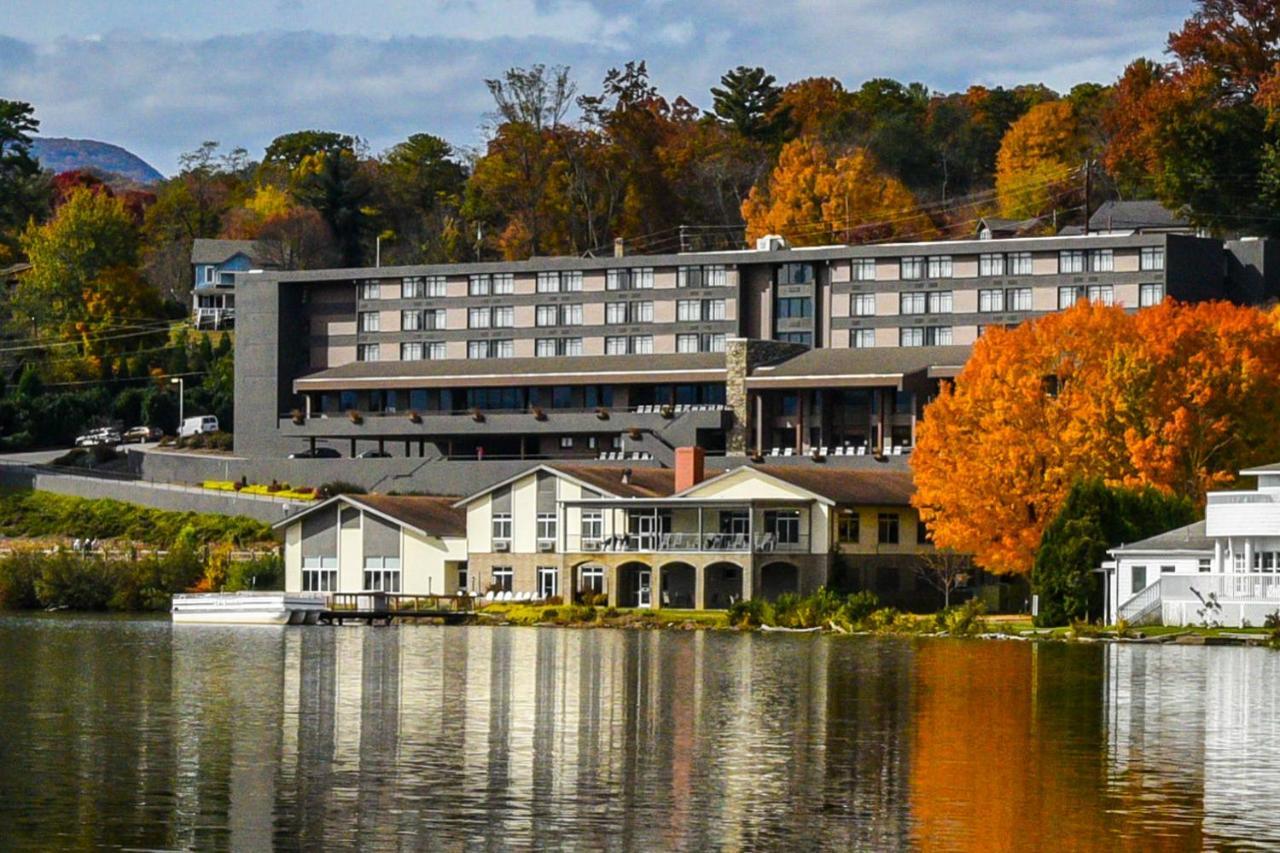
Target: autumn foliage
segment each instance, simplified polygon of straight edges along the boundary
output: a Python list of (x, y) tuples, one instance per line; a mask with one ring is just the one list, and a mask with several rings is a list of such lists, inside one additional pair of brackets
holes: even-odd
[(1206, 491), (1232, 483), (1239, 469), (1280, 458), (1280, 431), (1274, 430), (1274, 413), (1280, 410), (1280, 332), (1275, 317), (1253, 308), (1215, 302), (1190, 305), (1168, 302), (1130, 315), (1121, 308), (1086, 303), (1008, 330), (992, 330), (980, 339), (962, 373), (927, 406), (912, 461), (917, 489), (914, 500), (938, 545), (974, 554), (980, 566), (996, 572), (1028, 572), (1045, 528), (1077, 480), (1096, 477), (1111, 485), (1150, 486), (1203, 503)]

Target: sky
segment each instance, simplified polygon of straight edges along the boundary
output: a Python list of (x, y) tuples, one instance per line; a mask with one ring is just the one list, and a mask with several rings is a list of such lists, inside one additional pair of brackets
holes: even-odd
[(939, 91), (1040, 81), (1062, 92), (1081, 81), (1110, 82), (1137, 56), (1160, 57), (1167, 37), (1191, 12), (1191, 0), (772, 0), (634, 0), (389, 0), (359, 3), (354, 0), (4, 0), (0, 23), (0, 97), (34, 103), (43, 135), (91, 138), (122, 145), (167, 174), (175, 171), (179, 155), (208, 140), (247, 148), (254, 157), (278, 134), (311, 127), (360, 135), (376, 153), (417, 132), (432, 132), (465, 149), (483, 146), (491, 101), (484, 82), (512, 66), (568, 65), (581, 93), (595, 93), (607, 69), (642, 58), (661, 92), (710, 108), (709, 90), (726, 70), (739, 65), (761, 65), (783, 82), (810, 76), (834, 76), (853, 89), (872, 76), (922, 82)]

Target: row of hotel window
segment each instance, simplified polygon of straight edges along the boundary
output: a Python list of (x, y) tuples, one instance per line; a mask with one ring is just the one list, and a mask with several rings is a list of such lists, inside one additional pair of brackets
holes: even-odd
[[(726, 335), (722, 333), (690, 333), (675, 335), (676, 353), (724, 352), (726, 344)], [(629, 336), (605, 336), (603, 352), (607, 355), (652, 354), (654, 350), (653, 335), (633, 335)], [(584, 354), (583, 338), (577, 337), (538, 338), (533, 342), (536, 357), (579, 356)], [(447, 358), (447, 345), (443, 342), (405, 342), (400, 344), (400, 361), (443, 360)], [(467, 359), (514, 358), (514, 341), (510, 339), (467, 342)], [(357, 348), (357, 360), (372, 362), (381, 360), (381, 344), (359, 344)]]
[[(978, 291), (978, 313), (1002, 312), (1025, 312), (1033, 310), (1032, 287), (982, 289)], [(905, 315), (953, 313), (953, 291), (925, 292), (901, 292), (899, 300), (899, 314)], [(1110, 306), (1114, 304), (1114, 285), (1102, 285), (1058, 287), (1058, 309), (1067, 309), (1082, 299)], [(851, 296), (850, 316), (859, 317), (877, 315), (877, 293), (859, 293)], [(1139, 307), (1148, 307), (1160, 303), (1164, 296), (1163, 284), (1141, 284), (1139, 288)]]
[[(676, 320), (682, 322), (725, 321), (727, 314), (726, 299), (695, 300), (677, 300)], [(654, 322), (654, 303), (650, 301), (631, 301), (627, 302), (613, 302), (605, 304), (605, 323), (615, 325)], [(541, 305), (535, 307), (535, 327), (575, 326), (583, 325), (583, 304), (576, 303), (560, 305)], [(511, 306), (494, 306), (468, 308), (467, 329), (515, 328), (515, 309)], [(442, 330), (447, 328), (445, 308), (401, 310), (401, 331)], [(359, 328), (361, 332), (379, 332), (381, 324), (380, 312), (365, 311), (359, 313)]]
[[(705, 265), (701, 266), (680, 266), (677, 271), (677, 286), (683, 288), (714, 287), (728, 286), (728, 279), (725, 265)], [(492, 273), (468, 275), (468, 296), (506, 295), (514, 293), (514, 273)], [(442, 275), (402, 277), (401, 298), (406, 299), (443, 297), (447, 295), (447, 277)], [(606, 271), (606, 290), (653, 289), (654, 268), (611, 269)], [(536, 293), (581, 292), (583, 277), (582, 271), (553, 271), (536, 273)], [(360, 297), (364, 300), (382, 299), (381, 280), (361, 281)]]
[[(1114, 249), (1095, 249), (1091, 250), (1063, 250), (1058, 253), (1057, 273), (1114, 272)], [(1005, 253), (985, 253), (979, 255), (978, 275), (983, 277), (1012, 275), (1033, 275), (1033, 257), (1030, 251)], [(899, 279), (906, 280), (954, 278), (952, 255), (906, 257), (899, 258)], [(1155, 271), (1164, 270), (1164, 247), (1144, 247), (1140, 249), (1139, 266), (1142, 271)], [(874, 281), (877, 277), (877, 261), (873, 258), (857, 258), (852, 260), (852, 277), (854, 281)]]

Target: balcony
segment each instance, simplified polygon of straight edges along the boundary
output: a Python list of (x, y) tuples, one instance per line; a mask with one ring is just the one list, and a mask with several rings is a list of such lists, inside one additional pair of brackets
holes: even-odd
[(1240, 536), (1245, 537), (1280, 536), (1280, 494), (1267, 491), (1251, 491), (1247, 492), (1218, 492), (1207, 494), (1206, 521), (1206, 535), (1213, 537), (1225, 537)]
[(808, 553), (810, 542), (807, 533), (779, 535), (775, 532), (749, 534), (736, 533), (665, 532), (660, 533), (620, 534), (597, 537), (568, 534), (565, 538), (566, 552), (618, 554), (627, 553)]

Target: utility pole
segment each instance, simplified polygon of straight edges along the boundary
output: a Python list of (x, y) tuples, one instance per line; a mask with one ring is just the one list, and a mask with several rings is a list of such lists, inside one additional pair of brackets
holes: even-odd
[(1094, 161), (1091, 159), (1086, 159), (1085, 163), (1084, 186), (1084, 221), (1083, 232), (1085, 236), (1089, 235), (1089, 222), (1091, 203), (1091, 174)]
[(686, 241), (686, 226), (682, 223), (679, 227), (679, 252), (684, 253), (688, 251)]

